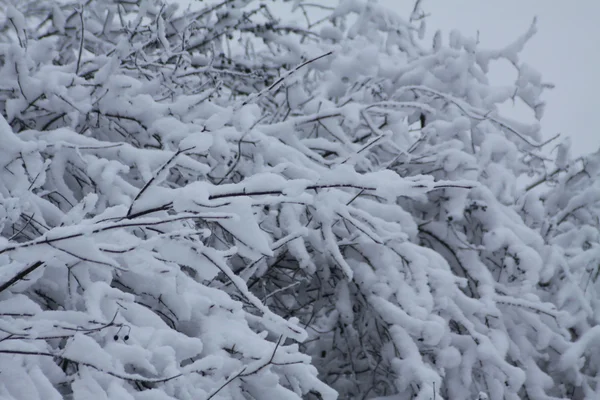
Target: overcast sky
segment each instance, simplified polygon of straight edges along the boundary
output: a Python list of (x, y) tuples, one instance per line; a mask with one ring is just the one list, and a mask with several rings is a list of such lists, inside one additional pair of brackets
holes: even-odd
[[(429, 38), (439, 29), (448, 34), (453, 29), (458, 29), (466, 36), (475, 36), (479, 30), (481, 45), (490, 48), (502, 47), (523, 33), (529, 26), (534, 16), (538, 17), (538, 33), (529, 43), (522, 54), (522, 60), (539, 70), (546, 81), (556, 84), (555, 90), (545, 92), (544, 100), (548, 103), (542, 123), (543, 133), (546, 138), (559, 133), (572, 137), (574, 154), (595, 151), (600, 145), (600, 131), (594, 122), (596, 117), (600, 118), (600, 101), (597, 96), (600, 90), (600, 0), (423, 0), (423, 7), (430, 15), (427, 21)], [(497, 65), (491, 69), (490, 81), (500, 84), (514, 78), (513, 69), (505, 65)], [(414, 0), (378, 0), (406, 18), (414, 4)], [(521, 120), (533, 117), (521, 108), (508, 105), (502, 110), (508, 116)], [(331, 0), (314, 0), (323, 3), (337, 3)], [(190, 0), (175, 0), (185, 4)]]

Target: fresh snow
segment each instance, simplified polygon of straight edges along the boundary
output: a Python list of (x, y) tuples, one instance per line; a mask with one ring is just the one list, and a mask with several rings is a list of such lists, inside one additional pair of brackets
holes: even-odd
[[(407, 19), (368, 0), (341, 0), (337, 2), (229, 0), (196, 3), (188, 9), (157, 0), (131, 2), (23, 0), (7, 6), (0, 23), (0, 398), (20, 400), (73, 399), (162, 400), (435, 399), (599, 399), (600, 151), (573, 159), (568, 137), (542, 142), (543, 93), (551, 86), (534, 67), (519, 58), (537, 29), (536, 23), (502, 49), (487, 49), (457, 30), (426, 43), (427, 11), (419, 0)], [(486, 76), (492, 63), (508, 61), (516, 70), (514, 83), (498, 87)], [(519, 99), (533, 111), (534, 123), (518, 121), (498, 111), (502, 103)]]

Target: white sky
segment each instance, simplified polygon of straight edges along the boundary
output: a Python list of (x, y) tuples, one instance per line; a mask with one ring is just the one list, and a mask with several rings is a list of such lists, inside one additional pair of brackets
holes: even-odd
[[(481, 45), (490, 48), (501, 48), (526, 31), (534, 16), (538, 17), (538, 32), (528, 44), (521, 56), (523, 60), (541, 72), (545, 81), (556, 84), (555, 90), (545, 92), (544, 99), (547, 104), (542, 124), (543, 135), (548, 138), (558, 133), (572, 137), (574, 154), (580, 154), (594, 151), (600, 147), (600, 130), (594, 125), (595, 117), (600, 117), (600, 62), (600, 0), (423, 0), (423, 9), (431, 15), (427, 19), (428, 37), (432, 37), (436, 30), (440, 29), (446, 34), (457, 28), (464, 36), (475, 36), (479, 29)], [(490, 77), (493, 84), (501, 84), (514, 78), (513, 68), (499, 63), (491, 69)], [(407, 19), (414, 4), (414, 0), (378, 0)], [(502, 109), (506, 116), (520, 120), (528, 120), (532, 115), (519, 106), (513, 108), (512, 104)], [(337, 2), (330, 0), (313, 0), (329, 4)], [(185, 4), (191, 0), (174, 0)]]

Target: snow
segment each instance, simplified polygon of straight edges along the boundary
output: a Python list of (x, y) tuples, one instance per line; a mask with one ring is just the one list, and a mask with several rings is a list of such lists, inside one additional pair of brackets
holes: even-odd
[(114, 364), (113, 358), (108, 353), (103, 350), (97, 342), (88, 336), (81, 334), (77, 334), (68, 342), (61, 356), (74, 361), (89, 365), (99, 369), (108, 370), (113, 370)]
[(578, 339), (569, 349), (561, 355), (559, 363), (559, 368), (564, 371), (570, 368), (575, 368), (580, 367), (585, 361), (583, 357), (586, 352), (593, 351), (600, 343), (600, 326), (594, 326)]
[[(500, 113), (500, 103), (519, 98), (538, 120), (543, 116), (545, 83), (534, 67), (520, 62), (520, 51), (535, 32), (535, 23), (511, 44), (499, 50), (482, 49), (477, 39), (454, 30), (447, 39), (436, 33), (433, 45), (423, 42), (428, 23), (419, 4), (408, 21), (372, 1), (342, 0), (329, 9), (296, 0), (292, 19), (271, 6), (248, 0), (214, 2), (179, 11), (154, 1), (126, 5), (94, 0), (81, 10), (76, 3), (41, 2), (32, 9), (18, 2), (7, 9), (0, 65), (0, 398), (201, 399), (298, 399), (303, 398), (438, 399), (596, 398), (598, 296), (600, 153), (572, 159), (568, 140), (543, 147), (539, 123), (524, 124)], [(517, 70), (513, 84), (497, 86), (486, 76), (491, 61), (508, 60)]]
[(10, 20), (17, 32), (19, 36), (26, 32), (26, 24), (24, 15), (12, 5), (9, 5), (6, 10), (6, 18)]

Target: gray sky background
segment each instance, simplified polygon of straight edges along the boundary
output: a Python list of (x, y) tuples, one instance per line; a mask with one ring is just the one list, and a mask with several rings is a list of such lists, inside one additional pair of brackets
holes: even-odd
[[(440, 29), (446, 34), (456, 28), (465, 36), (475, 36), (479, 30), (481, 45), (488, 48), (499, 48), (509, 43), (526, 31), (534, 16), (538, 17), (538, 31), (521, 55), (522, 59), (542, 73), (544, 80), (555, 84), (556, 88), (545, 93), (544, 99), (547, 103), (545, 114), (541, 122), (544, 136), (548, 138), (558, 133), (572, 137), (574, 155), (595, 151), (600, 147), (600, 130), (595, 125), (595, 116), (600, 117), (600, 55), (600, 0), (423, 0), (423, 9), (431, 15), (427, 18), (428, 38), (432, 37), (436, 30)], [(512, 67), (497, 63), (491, 67), (490, 78), (492, 83), (499, 84), (511, 81), (516, 76)], [(384, 4), (401, 16), (407, 18), (414, 4), (414, 0), (379, 0), (380, 4)], [(521, 106), (513, 106), (511, 102), (501, 109), (505, 115), (523, 121), (533, 118), (532, 113), (528, 112)], [(338, 3), (331, 0), (313, 0), (326, 4)], [(173, 0), (188, 5), (191, 0)]]

